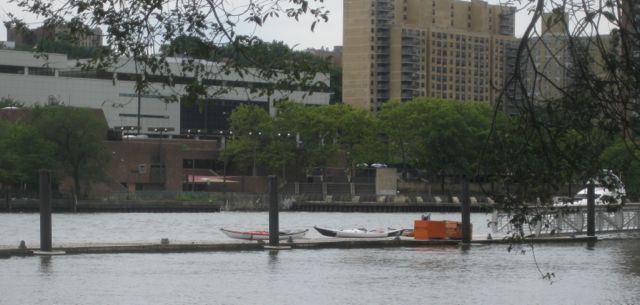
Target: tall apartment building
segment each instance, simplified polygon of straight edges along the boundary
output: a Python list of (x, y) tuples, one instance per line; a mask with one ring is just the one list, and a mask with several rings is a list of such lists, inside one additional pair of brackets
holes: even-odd
[(488, 4), (480, 0), (464, 1), (450, 0), (344, 0), (343, 67), (343, 102), (377, 112), (387, 100), (407, 100), (421, 96), (456, 100), (492, 102), (497, 99), (505, 83), (507, 73), (513, 69), (517, 41), (514, 34), (515, 20), (515, 8)]
[(638, 35), (640, 35), (640, 2), (633, 0), (623, 0), (621, 4), (621, 36), (623, 52), (630, 54), (634, 60), (640, 60), (640, 39), (638, 39)]
[[(627, 73), (633, 75), (637, 75), (638, 70), (640, 70), (640, 1), (634, 0), (623, 0), (621, 4), (621, 26), (619, 35), (621, 52), (623, 57), (627, 58), (628, 62)], [(635, 103), (640, 103), (640, 89), (637, 85), (635, 86), (631, 85), (628, 93), (629, 99)]]
[(520, 67), (524, 81), (527, 96), (537, 101), (551, 100), (561, 98), (573, 89), (579, 79), (591, 74), (601, 77), (606, 77), (605, 65), (602, 50), (611, 51), (611, 39), (610, 35), (588, 36), (579, 36), (569, 31), (569, 16), (559, 8), (551, 12), (543, 14), (540, 29), (541, 36), (529, 38), (528, 48), (524, 51)]
[(532, 37), (528, 42), (528, 48), (525, 52), (521, 64), (527, 96), (536, 100), (545, 100), (558, 98), (562, 97), (564, 91), (568, 90), (573, 83), (573, 76), (571, 72), (574, 68), (575, 64), (571, 47), (573, 42), (577, 43), (576, 38), (572, 37), (568, 31), (568, 16), (564, 13), (560, 11), (543, 14), (541, 22), (541, 35), (537, 37)]

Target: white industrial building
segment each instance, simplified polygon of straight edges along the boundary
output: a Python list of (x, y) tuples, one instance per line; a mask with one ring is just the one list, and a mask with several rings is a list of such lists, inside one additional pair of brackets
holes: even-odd
[[(227, 125), (226, 119), (234, 108), (243, 103), (251, 103), (259, 105), (273, 113), (273, 101), (285, 99), (306, 104), (319, 105), (329, 104), (330, 92), (317, 92), (310, 94), (304, 91), (276, 91), (269, 96), (250, 92), (249, 87), (263, 85), (269, 81), (249, 74), (241, 76), (236, 73), (218, 73), (215, 80), (209, 81), (215, 86), (223, 85), (231, 90), (208, 99), (210, 106), (198, 108), (198, 105), (183, 106), (178, 102), (165, 102), (167, 96), (179, 96), (184, 93), (184, 84), (177, 84), (173, 87), (163, 86), (160, 82), (152, 84), (153, 88), (139, 97), (135, 89), (135, 81), (127, 80), (137, 73), (133, 62), (121, 62), (117, 68), (105, 72), (83, 71), (76, 66), (77, 61), (67, 59), (66, 55), (56, 54), (36, 58), (33, 53), (10, 50), (0, 50), (0, 98), (6, 97), (22, 102), (27, 106), (38, 104), (43, 105), (53, 101), (72, 106), (98, 108), (103, 110), (110, 128), (117, 129), (136, 128), (140, 116), (140, 133), (151, 133), (156, 129), (162, 129), (166, 135), (185, 133), (187, 128), (197, 128), (202, 125), (205, 133), (213, 133)], [(329, 75), (317, 74), (315, 80), (329, 85)], [(172, 71), (180, 71), (178, 58), (172, 64)], [(205, 66), (211, 69), (218, 69), (217, 63), (205, 62)], [(210, 87), (211, 92), (216, 91), (217, 87)], [(138, 102), (140, 98), (140, 113), (138, 113)]]

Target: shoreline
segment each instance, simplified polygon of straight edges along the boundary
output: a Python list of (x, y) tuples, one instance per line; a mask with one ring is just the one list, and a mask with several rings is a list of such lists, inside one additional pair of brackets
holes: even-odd
[[(109, 212), (117, 213), (128, 212), (151, 212), (166, 213), (183, 212), (187, 213), (200, 212), (243, 211), (269, 211), (267, 200), (262, 200), (262, 195), (258, 194), (250, 199), (246, 196), (237, 199), (243, 200), (189, 201), (165, 200), (121, 200), (117, 201), (101, 200), (79, 200), (75, 209), (71, 201), (60, 199), (51, 200), (53, 213), (68, 212), (86, 213)], [(461, 204), (453, 202), (415, 202), (403, 200), (395, 200), (389, 196), (389, 200), (379, 201), (340, 201), (336, 200), (316, 201), (300, 200), (296, 198), (286, 197), (280, 199), (279, 206), (280, 211), (331, 212), (385, 212), (390, 213), (449, 212), (461, 212)], [(0, 213), (38, 213), (40, 209), (40, 199), (16, 199), (7, 204), (7, 202), (0, 202)], [(489, 212), (493, 209), (490, 204), (471, 203), (471, 212)]]

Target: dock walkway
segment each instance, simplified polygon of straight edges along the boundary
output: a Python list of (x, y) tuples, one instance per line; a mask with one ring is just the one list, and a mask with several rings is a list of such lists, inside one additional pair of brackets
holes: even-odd
[[(534, 227), (528, 228), (527, 234), (533, 234), (537, 236), (553, 234), (584, 234), (587, 230), (587, 206), (569, 206), (564, 207), (556, 207), (552, 208), (546, 207), (537, 208), (541, 216), (541, 221), (537, 221)], [(600, 234), (632, 232), (640, 232), (640, 203), (628, 203), (622, 206), (595, 206), (595, 231)], [(489, 224), (492, 234), (507, 234), (516, 230), (511, 223), (512, 214), (495, 211), (492, 214), (492, 218)], [(529, 222), (535, 216), (530, 216)], [(532, 210), (537, 207), (531, 207)]]
[[(106, 254), (129, 253), (174, 253), (197, 252), (242, 251), (259, 251), (268, 250), (268, 244), (254, 241), (188, 241), (164, 242), (160, 241), (156, 243), (115, 243), (54, 245), (52, 251), (61, 251), (68, 255), (75, 254)], [(377, 248), (405, 248), (456, 246), (461, 244), (459, 240), (417, 240), (407, 237), (391, 239), (353, 239), (333, 238), (301, 239), (290, 242), (285, 241), (280, 243), (280, 246), (286, 246), (292, 249), (322, 249)], [(526, 241), (536, 243), (572, 243), (593, 242), (598, 238), (585, 236), (565, 237), (547, 237), (531, 238)], [(39, 249), (31, 248), (0, 248), (0, 258), (7, 258), (13, 256), (36, 256)], [(473, 240), (471, 244), (506, 244), (510, 241), (503, 239), (483, 239), (479, 240)]]

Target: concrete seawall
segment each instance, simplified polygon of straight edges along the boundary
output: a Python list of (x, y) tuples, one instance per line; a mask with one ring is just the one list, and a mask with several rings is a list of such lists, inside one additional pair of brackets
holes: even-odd
[[(316, 196), (296, 195), (279, 195), (280, 211), (354, 212), (455, 212), (460, 211), (460, 202), (429, 202), (421, 201), (419, 197), (395, 196), (327, 196), (320, 199)], [(76, 207), (75, 211), (80, 212), (218, 212), (222, 210), (227, 211), (268, 211), (268, 194), (256, 193), (216, 193), (216, 200), (208, 201), (150, 200), (79, 200)], [(39, 199), (11, 199), (10, 202), (0, 200), (0, 212), (39, 212)], [(53, 199), (52, 204), (53, 212), (74, 212), (72, 201), (62, 199)], [(490, 205), (485, 203), (472, 202), (471, 207), (472, 212), (484, 212), (490, 210)]]
[[(185, 201), (157, 200), (153, 201), (137, 201), (129, 200), (125, 201), (89, 200), (79, 200), (75, 209), (76, 212), (220, 212), (220, 204), (215, 202)], [(0, 206), (0, 212), (38, 212), (40, 207), (40, 201), (37, 199), (19, 199), (12, 200), (10, 205), (4, 204)], [(73, 202), (60, 199), (58, 200), (52, 200), (52, 210), (55, 212), (74, 212)]]

